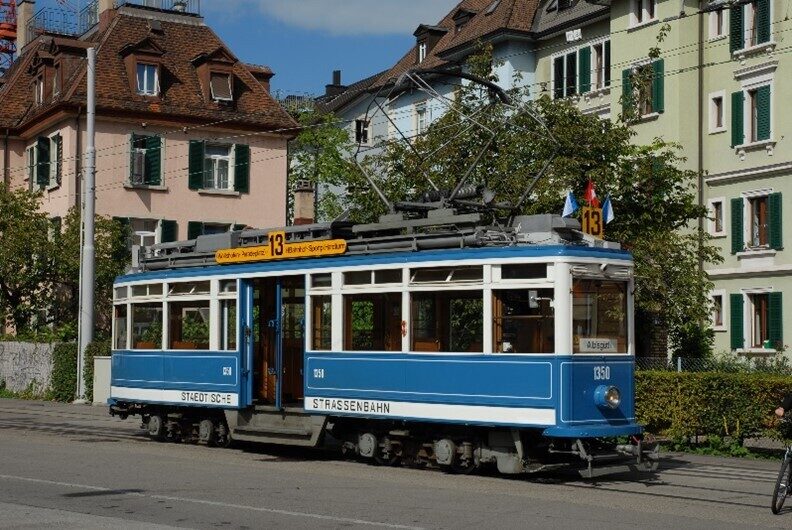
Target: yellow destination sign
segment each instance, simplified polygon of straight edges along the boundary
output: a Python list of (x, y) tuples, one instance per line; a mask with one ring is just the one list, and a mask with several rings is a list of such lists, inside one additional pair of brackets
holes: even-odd
[(603, 213), (601, 208), (583, 207), (582, 210), (582, 224), (583, 232), (587, 233), (602, 240), (604, 236), (604, 230)]
[(268, 235), (269, 245), (220, 250), (216, 252), (216, 260), (218, 264), (232, 264), (263, 261), (330, 256), (344, 254), (347, 248), (346, 240), (331, 240), (293, 243), (285, 243), (285, 232), (275, 232)]

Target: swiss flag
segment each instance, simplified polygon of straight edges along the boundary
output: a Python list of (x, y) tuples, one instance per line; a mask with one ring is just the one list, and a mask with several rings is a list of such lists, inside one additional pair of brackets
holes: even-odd
[(585, 200), (591, 207), (598, 208), (600, 207), (600, 203), (597, 197), (596, 193), (595, 186), (592, 180), (589, 180), (585, 191), (584, 198)]

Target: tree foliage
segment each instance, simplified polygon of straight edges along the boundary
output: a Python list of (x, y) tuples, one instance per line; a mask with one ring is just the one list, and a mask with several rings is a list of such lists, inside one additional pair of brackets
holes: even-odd
[[(650, 323), (667, 327), (672, 348), (693, 348), (685, 354), (706, 352), (712, 344), (703, 324), (708, 317), (710, 284), (700, 264), (720, 260), (707, 235), (693, 227), (699, 218), (706, 215), (706, 208), (696, 202), (697, 173), (684, 169), (685, 161), (679, 145), (656, 138), (650, 145), (636, 145), (631, 124), (582, 114), (573, 103), (544, 96), (533, 100), (525, 88), (511, 91), (513, 107), (498, 104), (473, 85), (457, 89), (451, 109), (432, 123), (426, 132), (409, 143), (392, 141), (382, 144), (380, 153), (363, 161), (370, 174), (391, 202), (419, 199), (432, 190), (431, 182), (447, 193), (469, 172), (467, 183), (493, 191), (496, 203), (516, 205), (527, 186), (552, 157), (553, 162), (518, 213), (523, 214), (561, 212), (567, 191), (572, 190), (576, 197), (582, 197), (588, 179), (595, 183), (599, 197), (610, 194), (617, 216), (607, 227), (605, 236), (633, 252), (636, 265), (636, 308)], [(352, 220), (369, 223), (388, 211), (359, 173), (349, 173), (347, 193)], [(486, 47), (470, 61), (469, 71), (490, 80), (496, 80), (490, 48)], [(504, 215), (492, 212), (490, 222), (502, 220)]]

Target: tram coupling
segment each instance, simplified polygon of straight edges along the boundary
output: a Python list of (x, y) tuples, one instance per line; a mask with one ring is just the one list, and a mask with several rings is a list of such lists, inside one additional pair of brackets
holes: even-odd
[(585, 467), (579, 470), (581, 477), (589, 479), (606, 475), (631, 472), (636, 473), (651, 473), (657, 470), (659, 463), (659, 443), (653, 442), (649, 443), (637, 436), (630, 437), (630, 443), (624, 444), (617, 444), (614, 451), (596, 452), (586, 449), (586, 445), (582, 440), (578, 439), (575, 444), (576, 448), (575, 453), (583, 460)]

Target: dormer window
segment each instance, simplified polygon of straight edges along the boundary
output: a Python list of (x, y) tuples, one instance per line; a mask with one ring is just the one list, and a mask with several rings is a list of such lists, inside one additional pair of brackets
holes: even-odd
[(40, 76), (35, 79), (34, 86), (34, 96), (36, 105), (42, 105), (45, 100), (45, 85), (43, 76)]
[(210, 87), (212, 100), (220, 102), (229, 102), (233, 101), (232, 80), (230, 74), (220, 73), (212, 73), (210, 77)]
[(157, 96), (159, 93), (159, 71), (158, 66), (154, 64), (138, 63), (137, 66), (137, 94), (145, 96)]
[(418, 61), (419, 63), (423, 62), (426, 58), (427, 54), (427, 44), (426, 42), (422, 42), (418, 44)]
[(56, 67), (54, 71), (52, 82), (52, 94), (53, 98), (57, 98), (60, 94), (61, 87), (60, 86), (60, 67)]

